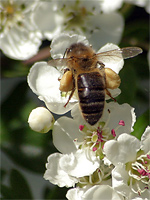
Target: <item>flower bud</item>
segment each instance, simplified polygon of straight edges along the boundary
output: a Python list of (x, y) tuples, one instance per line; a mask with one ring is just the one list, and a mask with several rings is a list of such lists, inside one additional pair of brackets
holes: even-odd
[(44, 133), (46, 133), (52, 128), (54, 121), (53, 115), (51, 114), (49, 110), (43, 107), (37, 107), (37, 108), (32, 110), (29, 116), (28, 121), (29, 125), (31, 129), (37, 132)]

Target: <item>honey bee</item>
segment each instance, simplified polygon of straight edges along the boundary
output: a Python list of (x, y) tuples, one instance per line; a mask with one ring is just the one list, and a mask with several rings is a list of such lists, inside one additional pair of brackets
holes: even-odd
[(108, 89), (114, 89), (118, 88), (121, 82), (119, 75), (109, 68), (105, 68), (105, 62), (109, 61), (115, 62), (124, 59), (130, 58), (142, 53), (142, 49), (138, 47), (132, 47), (120, 48), (108, 51), (103, 52), (96, 54), (91, 46), (87, 46), (82, 43), (74, 43), (68, 48), (66, 50), (63, 58), (51, 60), (48, 63), (49, 65), (54, 66), (64, 66), (68, 67), (64, 70), (64, 74), (60, 80), (60, 88), (59, 88), (61, 92), (66, 92), (71, 91), (70, 95), (67, 102), (63, 107), (66, 107), (75, 91), (76, 89), (78, 95), (79, 105), (83, 116), (85, 120), (88, 124), (93, 125), (97, 123), (101, 117), (103, 113), (105, 102), (105, 94), (109, 95), (111, 98), (115, 100), (111, 95)]

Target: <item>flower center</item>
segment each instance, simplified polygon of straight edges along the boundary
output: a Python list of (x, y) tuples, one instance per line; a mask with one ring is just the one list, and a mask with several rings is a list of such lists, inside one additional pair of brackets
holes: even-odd
[(92, 129), (94, 128), (89, 129), (88, 127), (81, 125), (79, 127), (80, 132), (83, 134), (84, 134), (84, 140), (82, 144), (82, 148), (85, 147), (89, 146), (92, 151), (96, 151), (100, 153), (102, 153), (102, 148), (105, 141), (107, 141), (109, 135), (109, 131), (108, 127), (106, 130), (104, 127), (105, 123), (104, 122), (100, 122), (97, 128), (95, 129), (96, 128)]
[(85, 125), (81, 125), (79, 126), (79, 130), (84, 136), (84, 141), (82, 143), (80, 147), (83, 148), (89, 146), (92, 151), (96, 152), (97, 156), (100, 156), (101, 160), (103, 157), (103, 147), (105, 142), (116, 137), (116, 132), (121, 126), (125, 126), (125, 124), (123, 120), (120, 120), (118, 124), (118, 126), (111, 130), (110, 129), (107, 125), (109, 120), (109, 116), (106, 122), (99, 122), (98, 126), (97, 127), (93, 126), (95, 127), (90, 126), (90, 129), (89, 127)]
[(89, 176), (81, 177), (79, 180), (78, 186), (81, 187), (85, 186), (86, 185), (100, 185), (102, 181), (108, 180), (110, 178), (111, 172), (113, 168), (113, 166), (108, 166), (104, 164), (102, 160), (99, 162), (101, 162), (100, 164), (100, 168), (97, 169), (93, 174)]
[[(73, 30), (77, 30), (80, 28), (83, 32), (86, 28), (86, 26), (85, 22), (87, 17), (93, 13), (91, 12), (89, 12), (86, 8), (86, 6), (84, 6), (80, 5), (80, 1), (76, 0), (74, 4), (72, 2), (67, 2), (67, 5), (64, 4), (61, 10), (63, 14), (64, 16), (65, 14), (65, 20), (64, 24), (65, 30), (70, 30), (75, 31)], [(68, 4), (70, 3), (70, 5)]]
[(128, 171), (129, 171), (130, 180), (129, 183), (133, 192), (138, 194), (141, 195), (141, 193), (145, 192), (146, 189), (147, 191), (149, 184), (150, 186), (150, 152), (146, 153), (148, 154), (143, 154), (143, 151), (140, 150), (137, 154), (137, 158), (135, 162), (133, 163), (128, 163), (127, 166), (131, 165)]
[(25, 8), (25, 6), (22, 2), (22, 4), (17, 4), (13, 2), (15, 1), (11, 0), (5, 0), (7, 1), (2, 1), (1, 10), (1, 19), (0, 28), (0, 32), (4, 32), (6, 29), (6, 31), (13, 27), (13, 26), (17, 24), (18, 26), (22, 25), (23, 16), (22, 12)]

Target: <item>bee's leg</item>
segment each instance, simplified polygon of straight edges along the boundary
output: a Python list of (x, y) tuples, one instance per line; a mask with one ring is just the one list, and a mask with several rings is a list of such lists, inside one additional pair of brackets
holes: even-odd
[(63, 106), (66, 107), (73, 95), (75, 90), (75, 87), (74, 87), (71, 92), (71, 94), (70, 94), (68, 99), (65, 105)]
[[(65, 68), (64, 70), (64, 74), (68, 71), (70, 71), (70, 69), (69, 68)], [(62, 78), (58, 78), (58, 81), (61, 81)], [(64, 76), (65, 75), (63, 75), (63, 76)]]
[(115, 89), (119, 87), (121, 82), (119, 75), (111, 69), (109, 68), (105, 68), (104, 71), (105, 69), (105, 74), (106, 84), (106, 88), (113, 89)]
[(63, 59), (67, 53), (67, 52), (69, 48), (66, 48), (65, 53), (64, 51)]
[(61, 80), (60, 78), (60, 85), (59, 90), (62, 92), (66, 92), (66, 95), (70, 90), (71, 92), (71, 94), (70, 94), (66, 104), (63, 106), (66, 107), (70, 100), (73, 95), (73, 94), (75, 90), (75, 82), (72, 72), (68, 69), (66, 69), (62, 78)]
[(103, 69), (105, 66), (105, 64), (100, 61), (96, 62), (100, 65), (100, 69)]
[(107, 90), (109, 89), (105, 89), (107, 95), (116, 102), (116, 99), (112, 97), (111, 93)]
[(72, 90), (74, 87), (74, 80), (72, 72), (70, 70), (66, 70), (64, 74), (61, 79), (57, 79), (60, 81), (60, 85), (59, 89), (61, 92), (65, 92), (72, 91)]

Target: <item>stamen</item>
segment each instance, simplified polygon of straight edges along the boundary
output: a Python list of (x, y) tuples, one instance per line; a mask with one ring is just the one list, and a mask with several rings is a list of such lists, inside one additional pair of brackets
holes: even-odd
[(89, 183), (92, 185), (93, 184), (92, 177), (90, 174), (89, 179)]
[(139, 169), (137, 170), (142, 176), (146, 176), (147, 174), (147, 172), (143, 169)]
[(113, 130), (112, 128), (111, 133), (113, 136), (114, 137), (116, 137), (116, 134), (114, 128)]
[(147, 158), (150, 159), (150, 155), (147, 154)]
[(122, 120), (120, 120), (118, 124), (124, 126), (125, 126), (125, 122)]
[(110, 120), (110, 110), (108, 108), (108, 114), (109, 112), (107, 120), (105, 123), (104, 127), (103, 128), (107, 127), (108, 124)]
[[(85, 143), (88, 144), (88, 145), (92, 143), (93, 142), (89, 141)], [(95, 145), (95, 144), (94, 143), (94, 145)]]
[(91, 136), (86, 136), (86, 138), (91, 139), (93, 137)]
[(94, 147), (95, 145), (95, 143), (90, 147), (91, 151)]
[(98, 149), (95, 147), (94, 146), (92, 150), (95, 151)]
[(138, 182), (136, 182), (137, 187), (139, 196), (140, 196), (142, 191), (141, 190)]
[(101, 172), (102, 171), (98, 170), (98, 177), (100, 183), (102, 180)]
[(84, 127), (84, 125), (79, 125), (79, 130), (82, 131)]
[[(107, 121), (105, 122), (99, 122), (99, 125), (90, 129), (84, 125), (79, 125), (79, 131), (83, 134), (85, 141), (84, 139), (84, 144), (83, 146), (83, 142), (80, 147), (90, 146), (89, 147), (93, 152), (98, 151), (102, 153), (103, 146), (104, 148), (104, 143), (110, 139), (108, 138), (116, 137), (116, 129), (114, 129), (110, 130), (107, 126), (110, 120), (110, 110), (108, 110), (108, 114)], [(120, 128), (120, 125), (118, 125), (117, 129)], [(121, 124), (121, 119), (120, 122)]]

